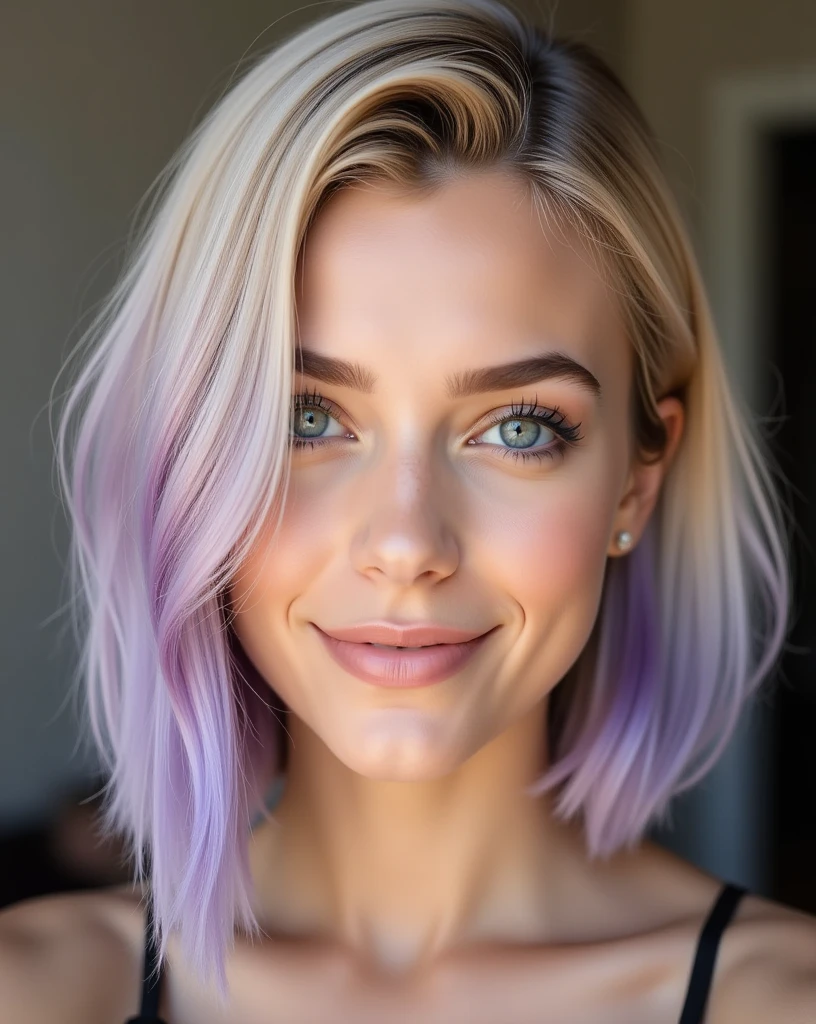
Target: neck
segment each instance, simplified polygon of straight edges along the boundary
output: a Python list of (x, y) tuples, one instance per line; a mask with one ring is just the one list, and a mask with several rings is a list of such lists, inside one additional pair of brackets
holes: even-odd
[(542, 941), (557, 933), (564, 913), (567, 876), (573, 877), (584, 854), (576, 828), (553, 819), (548, 795), (532, 798), (523, 791), (546, 768), (546, 702), (541, 702), (509, 729), (448, 775), (429, 781), (385, 781), (366, 778), (350, 770), (298, 719), (290, 719), (291, 748), (284, 795), (271, 820), (256, 828), (250, 844), (250, 861), (260, 906), (259, 916), (288, 934), (317, 934), (351, 948), (364, 960), (392, 973), (406, 973), (459, 946), (475, 942)]

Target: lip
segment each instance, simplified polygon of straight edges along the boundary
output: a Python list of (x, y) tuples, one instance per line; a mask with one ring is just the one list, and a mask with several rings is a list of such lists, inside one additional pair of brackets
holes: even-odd
[[(497, 627), (481, 634), (460, 630), (423, 624), (406, 627), (380, 623), (350, 627), (328, 633), (314, 624), (327, 652), (340, 667), (365, 682), (388, 688), (416, 688), (440, 682), (462, 670)], [(398, 639), (409, 647), (426, 645), (424, 650), (402, 651), (371, 647), (370, 643), (384, 643), (395, 644)], [(366, 637), (362, 640), (347, 640), (349, 635)], [(444, 635), (448, 640), (432, 639)], [(378, 636), (385, 639), (373, 639)]]
[(455, 644), (467, 642), (483, 635), (485, 631), (475, 631), (429, 623), (406, 624), (383, 622), (370, 622), (340, 628), (322, 629), (325, 634), (338, 640), (356, 643), (374, 643), (398, 646), (422, 646), (438, 644)]

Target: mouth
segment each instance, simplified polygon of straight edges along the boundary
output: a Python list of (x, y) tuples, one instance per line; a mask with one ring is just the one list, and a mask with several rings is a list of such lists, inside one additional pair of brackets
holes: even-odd
[(440, 682), (458, 674), (483, 646), (487, 640), (499, 627), (458, 642), (435, 642), (412, 646), (367, 640), (346, 640), (327, 633), (315, 625), (324, 647), (334, 662), (350, 674), (368, 683), (379, 686), (404, 688), (425, 686)]

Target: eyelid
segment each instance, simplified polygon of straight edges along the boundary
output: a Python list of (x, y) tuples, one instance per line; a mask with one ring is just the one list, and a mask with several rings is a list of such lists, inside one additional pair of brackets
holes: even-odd
[(505, 407), (494, 410), (487, 414), (489, 418), (488, 427), (515, 417), (522, 418), (543, 419), (552, 430), (558, 427), (572, 428), (570, 420), (558, 405), (547, 406), (539, 404), (537, 393), (531, 402), (527, 403), (523, 397), (518, 403), (514, 402)]

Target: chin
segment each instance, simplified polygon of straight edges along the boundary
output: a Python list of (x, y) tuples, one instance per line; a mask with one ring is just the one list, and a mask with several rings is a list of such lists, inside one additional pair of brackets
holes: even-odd
[(335, 748), (335, 754), (350, 770), (371, 780), (416, 782), (436, 780), (450, 774), (459, 768), (474, 751), (465, 751), (459, 744), (441, 742), (441, 737), (429, 735), (427, 730), (417, 735), (406, 735), (404, 730), (376, 730), (360, 738), (350, 749), (345, 743), (342, 750)]

